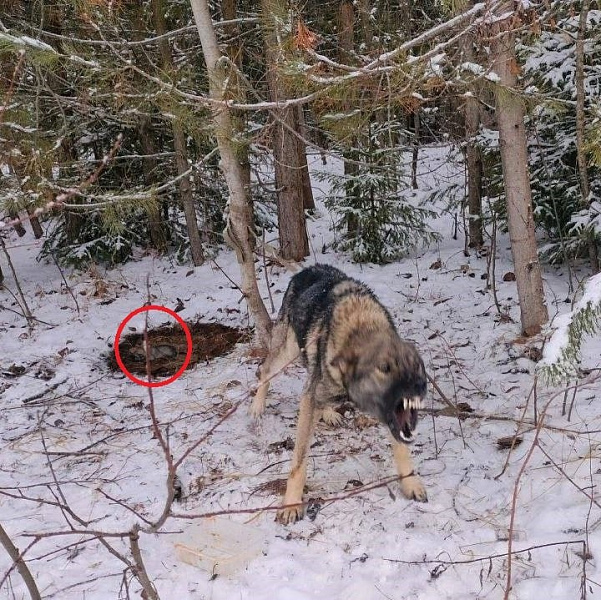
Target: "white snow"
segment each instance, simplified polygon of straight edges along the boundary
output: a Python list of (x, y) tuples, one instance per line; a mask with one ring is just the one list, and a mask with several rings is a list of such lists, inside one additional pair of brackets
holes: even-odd
[(561, 360), (562, 355), (569, 343), (569, 330), (575, 315), (583, 310), (601, 306), (601, 273), (591, 277), (586, 283), (582, 296), (575, 304), (571, 311), (558, 317), (552, 325), (553, 332), (544, 349), (544, 355), (539, 366), (549, 366)]
[(4, 41), (8, 43), (20, 46), (26, 46), (38, 50), (50, 52), (56, 55), (56, 51), (50, 45), (43, 42), (41, 40), (32, 38), (26, 35), (18, 36), (14, 36), (4, 32), (0, 32), (0, 41)]
[[(370, 285), (390, 310), (403, 336), (417, 342), (431, 376), (453, 402), (465, 402), (476, 411), (469, 419), (423, 413), (413, 454), (430, 496), (428, 505), (404, 500), (395, 482), (333, 502), (326, 499), (347, 495), (358, 486), (384, 480), (395, 472), (384, 431), (349, 412), (341, 429), (318, 425), (309, 463), (307, 498), (321, 499), (322, 507), (315, 519), (284, 527), (273, 522), (273, 511), (228, 515), (255, 528), (265, 542), (265, 553), (235, 575), (217, 577), (178, 560), (169, 534), (189, 528), (191, 518), (170, 518), (159, 534), (140, 533), (140, 543), (147, 570), (163, 600), (316, 600), (447, 599), (502, 598), (507, 574), (508, 531), (514, 487), (522, 466), (513, 534), (513, 554), (511, 599), (527, 600), (579, 598), (583, 571), (582, 540), (588, 540), (587, 589), (599, 588), (600, 518), (595, 483), (600, 465), (601, 419), (596, 403), (601, 387), (597, 380), (568, 393), (571, 421), (562, 415), (563, 392), (538, 386), (535, 406), (531, 389), (536, 364), (528, 357), (528, 345), (520, 336), (516, 283), (502, 279), (511, 268), (508, 239), (500, 238), (496, 271), (499, 302), (512, 321), (497, 316), (491, 293), (486, 287), (487, 257), (464, 256), (462, 235), (454, 241), (452, 217), (432, 223), (444, 237), (438, 247), (422, 250), (400, 262), (384, 266), (350, 264), (345, 257), (322, 249), (332, 236), (316, 183), (318, 214), (309, 224), (312, 255), (306, 262), (332, 262)], [(164, 507), (166, 470), (162, 451), (151, 430), (146, 390), (107, 370), (103, 360), (121, 320), (147, 300), (147, 275), (153, 303), (173, 308), (180, 297), (186, 305), (180, 316), (243, 326), (249, 321), (238, 291), (212, 262), (193, 270), (150, 255), (108, 272), (99, 267), (84, 273), (66, 273), (72, 297), (55, 266), (36, 262), (40, 241), (12, 236), (6, 242), (31, 311), (39, 321), (30, 332), (13, 295), (0, 288), (0, 442), (0, 521), (20, 550), (25, 550), (33, 535), (61, 531), (65, 536), (43, 538), (24, 555), (44, 598), (100, 600), (126, 598), (123, 563), (88, 535), (67, 533), (78, 525), (63, 504), (98, 532), (125, 531), (141, 518), (156, 519)], [(292, 452), (277, 444), (294, 435), (297, 401), (306, 374), (295, 365), (274, 381), (266, 414), (258, 426), (247, 416), (257, 363), (244, 343), (230, 354), (188, 371), (175, 383), (153, 391), (160, 423), (169, 425), (170, 451), (176, 459), (196, 441), (209, 436), (178, 469), (185, 496), (173, 509), (183, 516), (277, 506), (281, 499), (265, 486), (287, 476)], [(448, 186), (449, 181), (461, 181), (463, 169), (444, 148), (420, 154), (420, 188)], [(560, 269), (544, 273), (550, 314), (567, 312), (568, 284)], [(268, 273), (277, 310), (291, 273), (270, 266)], [(0, 590), (8, 598), (29, 598), (16, 570)], [(523, 466), (534, 439), (533, 420), (547, 404), (545, 424), (529, 462)], [(588, 340), (585, 366), (601, 368), (600, 340)], [(239, 278), (235, 256), (223, 251), (216, 262), (236, 282)], [(524, 442), (511, 452), (497, 449), (497, 440), (519, 430)], [(140, 597), (140, 584), (125, 570), (130, 597)], [(4, 258), (0, 256), (8, 290), (17, 291)], [(126, 542), (107, 537), (116, 550), (131, 558)], [(431, 386), (427, 408), (445, 408)], [(0, 547), (0, 580), (12, 564)], [(220, 418), (239, 403), (238, 409), (218, 426)], [(268, 298), (261, 266), (258, 282)], [(323, 168), (317, 156), (311, 168)]]

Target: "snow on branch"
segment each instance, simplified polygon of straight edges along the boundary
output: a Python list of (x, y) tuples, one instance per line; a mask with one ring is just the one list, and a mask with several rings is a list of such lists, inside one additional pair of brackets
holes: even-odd
[(597, 274), (589, 279), (585, 287), (582, 298), (576, 303), (572, 311), (557, 318), (553, 325), (555, 330), (545, 346), (543, 358), (539, 364), (539, 368), (542, 376), (551, 383), (557, 383), (570, 378), (577, 374), (580, 360), (582, 343), (585, 335), (593, 335), (601, 329), (601, 274)]

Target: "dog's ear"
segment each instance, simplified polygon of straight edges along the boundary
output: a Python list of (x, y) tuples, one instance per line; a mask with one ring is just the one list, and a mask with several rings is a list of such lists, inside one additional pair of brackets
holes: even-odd
[(331, 360), (330, 365), (340, 371), (345, 376), (350, 376), (354, 371), (358, 361), (358, 356), (356, 352), (353, 348), (346, 348), (339, 353)]

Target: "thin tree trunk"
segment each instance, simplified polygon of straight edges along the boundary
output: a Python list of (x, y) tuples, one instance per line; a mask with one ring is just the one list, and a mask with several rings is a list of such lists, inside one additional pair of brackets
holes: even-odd
[[(300, 152), (297, 138), (293, 132), (298, 130), (298, 122), (295, 107), (272, 111), (274, 116), (272, 140), (277, 201), (280, 251), (283, 258), (300, 261), (309, 254), (309, 249), (304, 209), (302, 167), (299, 158)], [(264, 41), (267, 70), (267, 80), (271, 101), (286, 100), (286, 94), (280, 79), (278, 71), (281, 62), (276, 19), (274, 13), (275, 5), (274, 0), (261, 0), (261, 7), (266, 24), (264, 26)]]
[(301, 171), (303, 203), (303, 208), (307, 210), (315, 208), (315, 203), (313, 195), (307, 159), (306, 145), (302, 140), (307, 138), (307, 131), (305, 125), (303, 105), (296, 106), (296, 130), (300, 135), (302, 139), (297, 138), (298, 161)]
[(411, 171), (412, 189), (418, 189), (417, 174), (419, 150), (420, 136), (420, 118), (419, 109), (416, 108), (412, 113), (414, 136), (412, 154), (412, 166)]
[[(482, 184), (483, 166), (481, 153), (479, 148), (475, 142), (475, 138), (480, 128), (480, 109), (476, 91), (472, 89), (472, 93), (465, 98), (465, 123), (466, 151), (468, 200), (468, 225), (469, 247), (480, 248), (483, 244), (482, 205)], [(466, 38), (464, 46), (464, 57), (467, 62), (474, 62), (473, 37), (470, 33)]]
[[(411, 168), (411, 182), (413, 190), (418, 188), (417, 175), (420, 138), (420, 119), (419, 108), (416, 108), (407, 115), (406, 123), (408, 132), (413, 130), (412, 157)], [(406, 41), (412, 39), (416, 28), (414, 22), (414, 15), (415, 13), (413, 0), (403, 0), (400, 4), (402, 28), (403, 29)]]
[[(511, 18), (494, 23), (492, 34), (492, 48), (493, 67), (500, 79), (495, 88), (495, 101), (499, 132), (499, 140), (507, 208), (509, 232), (521, 314), (522, 332), (528, 336), (537, 334), (548, 319), (548, 314), (544, 296), (541, 268), (538, 258), (528, 164), (527, 143), (524, 122), (525, 110), (523, 101), (516, 91), (517, 79), (517, 67), (515, 51), (515, 35), (511, 30)], [(513, 14), (513, 1), (502, 3), (498, 14)]]
[[(361, 22), (361, 27), (363, 35), (363, 41), (368, 52), (373, 48), (373, 26), (371, 20), (372, 4), (370, 0), (358, 0), (357, 5), (358, 10)], [(395, 11), (388, 10), (389, 14)]]
[[(223, 27), (228, 40), (225, 50), (230, 60), (238, 69), (242, 70), (243, 46), (243, 39), (240, 35), (239, 27), (236, 22), (237, 16), (237, 0), (222, 0), (221, 8), (223, 20), (231, 22)], [(243, 111), (232, 111), (232, 120), (235, 131), (235, 135), (238, 142), (236, 152), (243, 174), (245, 185), (250, 195), (251, 183), (251, 165), (249, 155), (249, 148), (244, 135), (246, 120), (246, 116)], [(246, 97), (246, 88), (242, 85), (238, 85), (237, 78), (231, 77), (229, 84), (230, 91), (235, 86), (235, 95), (242, 100)], [(250, 238), (254, 247), (255, 237)]]
[[(146, 185), (150, 185), (156, 182), (156, 170), (158, 165), (157, 160), (154, 156), (156, 153), (156, 149), (153, 138), (150, 131), (151, 123), (150, 118), (144, 118), (138, 128), (142, 150), (146, 156), (143, 160), (144, 168), (144, 177)], [(149, 233), (152, 246), (160, 253), (165, 253), (167, 245), (166, 231), (161, 219), (159, 204), (148, 209), (149, 229)]]
[[(578, 34), (576, 42), (576, 67), (575, 76), (576, 98), (576, 134), (577, 160), (582, 198), (582, 206), (588, 209), (590, 205), (590, 185), (585, 147), (585, 102), (584, 73), (584, 49), (590, 4), (590, 0), (583, 0), (580, 13)], [(593, 233), (587, 233), (589, 257), (593, 274), (598, 273), (600, 268), (597, 244)]]
[[(264, 348), (268, 347), (269, 334), (272, 324), (259, 292), (254, 265), (254, 257), (251, 244), (253, 209), (244, 182), (244, 175), (233, 146), (232, 140), (233, 126), (229, 109), (224, 106), (216, 106), (213, 111), (214, 126), (221, 158), (221, 165), (228, 187), (230, 195), (228, 204), (229, 212), (224, 237), (236, 252), (241, 271), (242, 281), (241, 287), (249, 306), (250, 311), (255, 323), (255, 341)], [(200, 39), (209, 77), (209, 94), (213, 100), (222, 101), (224, 96), (224, 80), (227, 74), (218, 66), (221, 56), (209, 9), (207, 0), (190, 0)]]
[[(189, 175), (180, 178), (178, 185), (186, 222), (190, 245), (192, 259), (195, 267), (204, 263), (204, 252), (196, 215), (196, 211), (192, 188)], [(189, 170), (188, 157), (185, 132), (182, 126), (177, 120), (172, 120), (172, 127), (173, 138), (176, 161), (176, 169), (179, 176)], [(167, 30), (165, 19), (165, 5), (163, 0), (152, 0), (153, 15), (156, 33), (162, 36)], [(159, 41), (159, 48), (163, 68), (168, 71), (173, 71), (173, 60), (168, 39), (162, 37)]]
[(41, 225), (37, 216), (34, 215), (34, 210), (28, 207), (28, 213), (30, 222), (35, 239), (40, 239), (43, 235), (43, 230)]
[[(20, 237), (22, 237), (26, 234), (26, 230), (20, 221), (13, 226), (13, 227), (18, 235)], [(9, 213), (11, 220), (15, 220), (19, 219), (19, 217), (18, 212), (14, 210), (10, 210)]]
[[(343, 0), (340, 5), (339, 10), (339, 23), (338, 44), (339, 48), (340, 62), (344, 64), (353, 64), (355, 61), (354, 51), (355, 39), (355, 12), (352, 0)], [(358, 166), (353, 160), (357, 158), (355, 154), (352, 150), (343, 152), (344, 164), (344, 174), (346, 178), (351, 178), (356, 176), (358, 172)], [(350, 237), (355, 236), (358, 228), (357, 216), (350, 212), (347, 216), (347, 231)], [(342, 102), (342, 111), (345, 112), (352, 110), (354, 104), (353, 99), (352, 92), (349, 92), (349, 96), (347, 100)], [(348, 144), (352, 147), (356, 146), (356, 137), (351, 135), (348, 140)], [(347, 201), (350, 206), (356, 206), (357, 203), (354, 198), (349, 198), (347, 190)], [(368, 38), (368, 31), (364, 32)]]

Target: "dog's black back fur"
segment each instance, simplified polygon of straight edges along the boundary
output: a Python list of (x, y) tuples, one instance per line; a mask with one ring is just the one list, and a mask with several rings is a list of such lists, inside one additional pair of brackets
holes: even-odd
[(278, 320), (285, 320), (289, 322), (295, 333), (300, 348), (304, 348), (307, 340), (307, 335), (316, 322), (321, 322), (324, 328), (322, 339), (327, 337), (331, 314), (336, 305), (330, 296), (333, 289), (340, 283), (344, 281), (354, 284), (336, 297), (338, 301), (346, 295), (359, 295), (368, 296), (377, 303), (386, 316), (390, 324), (394, 329), (394, 325), (390, 315), (377, 299), (371, 290), (363, 283), (348, 276), (343, 272), (335, 267), (323, 264), (317, 264), (306, 268), (292, 277), (283, 300)]
[(306, 344), (307, 335), (314, 323), (324, 316), (331, 304), (328, 299), (329, 292), (340, 282), (348, 278), (343, 272), (333, 266), (317, 264), (303, 270), (292, 277), (285, 295), (280, 313), (280, 319), (284, 318), (290, 323), (296, 335), (299, 346), (303, 349)]

